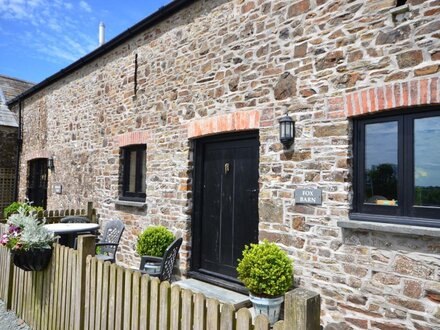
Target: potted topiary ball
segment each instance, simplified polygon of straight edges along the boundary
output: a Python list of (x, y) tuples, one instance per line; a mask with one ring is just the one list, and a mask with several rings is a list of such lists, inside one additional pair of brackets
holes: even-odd
[[(166, 228), (162, 226), (151, 226), (145, 230), (139, 235), (136, 247), (136, 251), (141, 257), (145, 256), (152, 257), (157, 257), (162, 258), (168, 246), (175, 240), (175, 236)], [(160, 271), (161, 261), (155, 262), (147, 262), (144, 267), (143, 271), (144, 270), (149, 274), (156, 274)]]
[(284, 293), (293, 285), (293, 263), (282, 249), (275, 244), (264, 240), (263, 243), (246, 246), (243, 252), (243, 257), (239, 262), (237, 269), (238, 274), (238, 278), (246, 287), (249, 291), (250, 300), (253, 304), (256, 314), (265, 314), (268, 318), (272, 326), (279, 318), (281, 305), (284, 300)]

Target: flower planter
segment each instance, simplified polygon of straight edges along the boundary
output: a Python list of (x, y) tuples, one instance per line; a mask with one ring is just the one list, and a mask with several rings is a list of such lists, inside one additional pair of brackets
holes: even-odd
[(284, 300), (284, 296), (277, 297), (273, 298), (267, 298), (254, 296), (251, 294), (249, 294), (250, 301), (252, 302), (255, 310), (256, 315), (262, 314), (267, 316), (271, 325), (278, 321), (280, 312), (281, 306)]
[(156, 275), (160, 274), (161, 264), (162, 263), (158, 263), (148, 262), (144, 265), (144, 270), (147, 274), (152, 275)]
[(48, 265), (52, 256), (52, 249), (46, 249), (36, 249), (25, 251), (11, 251), (12, 256), (13, 258), (13, 262), (15, 266), (26, 271), (41, 271), (45, 269)]

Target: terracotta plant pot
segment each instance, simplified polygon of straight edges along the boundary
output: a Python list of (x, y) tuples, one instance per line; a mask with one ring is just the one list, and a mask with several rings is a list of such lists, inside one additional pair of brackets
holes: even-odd
[(45, 269), (48, 265), (52, 256), (52, 249), (32, 249), (34, 250), (22, 251), (12, 251), (11, 253), (13, 258), (13, 262), (15, 266), (26, 271), (41, 271)]

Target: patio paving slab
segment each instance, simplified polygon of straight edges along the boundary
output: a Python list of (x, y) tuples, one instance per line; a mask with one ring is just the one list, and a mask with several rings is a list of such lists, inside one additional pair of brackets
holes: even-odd
[(3, 330), (31, 330), (31, 328), (22, 320), (17, 317), (12, 311), (7, 311), (4, 303), (1, 299), (0, 302), (0, 329)]

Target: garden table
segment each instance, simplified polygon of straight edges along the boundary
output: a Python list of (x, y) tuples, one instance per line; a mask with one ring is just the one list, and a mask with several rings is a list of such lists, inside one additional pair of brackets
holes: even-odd
[(73, 248), (75, 244), (75, 240), (78, 235), (82, 233), (89, 233), (99, 229), (100, 225), (93, 223), (59, 223), (55, 224), (48, 224), (43, 226), (50, 231), (61, 236), (60, 239), (60, 244), (62, 244)]

